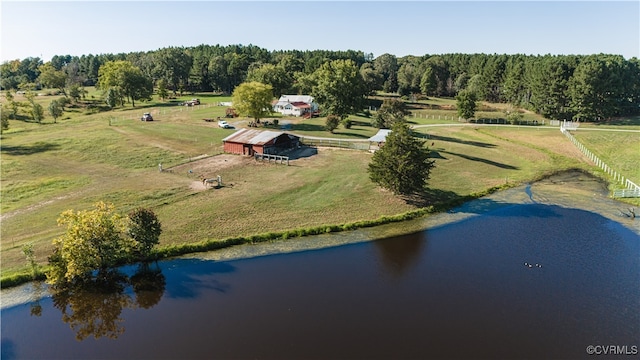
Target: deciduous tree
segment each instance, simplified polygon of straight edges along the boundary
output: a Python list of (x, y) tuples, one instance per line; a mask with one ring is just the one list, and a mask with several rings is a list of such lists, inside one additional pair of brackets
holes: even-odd
[(401, 59), (397, 76), (398, 82), (398, 93), (401, 95), (406, 95), (415, 94), (420, 92), (420, 84), (423, 73), (421, 61), (418, 57), (409, 55)]
[(179, 90), (184, 88), (188, 82), (191, 69), (193, 63), (193, 59), (184, 48), (169, 47), (158, 50), (155, 54), (155, 61), (156, 67), (155, 71), (160, 77), (165, 79), (171, 86), (174, 93)]
[(32, 272), (32, 277), (34, 280), (40, 275), (40, 271), (39, 266), (37, 262), (33, 245), (33, 243), (29, 243), (25, 245), (24, 245), (22, 249), (23, 254), (24, 254), (27, 261), (28, 262)]
[(363, 80), (365, 87), (365, 91), (366, 95), (374, 95), (376, 90), (382, 88), (382, 77), (379, 73), (375, 71), (373, 64), (374, 63), (368, 62), (363, 64), (360, 68), (360, 74)]
[(167, 85), (166, 80), (162, 79), (159, 79), (157, 83), (158, 91), (157, 89), (158, 96), (161, 98), (159, 99), (165, 100), (168, 96)]
[(4, 110), (4, 105), (2, 110), (1, 108), (0, 111), (0, 133), (1, 135), (4, 131), (9, 129), (9, 117), (8, 112)]
[(31, 106), (30, 112), (33, 120), (39, 123), (44, 119), (44, 110), (42, 106), (43, 105), (41, 105), (35, 101), (35, 95), (33, 92), (29, 91), (25, 94), (25, 96)]
[(53, 88), (60, 90), (62, 94), (66, 97), (67, 95), (66, 89), (67, 79), (67, 74), (62, 70), (56, 69), (50, 62), (44, 64), (39, 67), (40, 74), (39, 79), (40, 83), (46, 87)]
[(63, 109), (58, 100), (52, 100), (49, 105), (48, 107), (48, 111), (50, 115), (54, 118), (54, 123), (58, 122), (57, 121), (57, 118), (61, 116), (63, 113)]
[(66, 227), (65, 233), (60, 237), (53, 240), (54, 254), (48, 259), (52, 269), (47, 275), (48, 281), (52, 284), (57, 285), (71, 283), (77, 280), (83, 280), (91, 277), (91, 272), (95, 270), (106, 270), (129, 256), (135, 247), (135, 242), (130, 238), (126, 236), (127, 222), (125, 218), (116, 213), (113, 205), (102, 202), (98, 202), (93, 210), (84, 210), (76, 212), (69, 210), (62, 213), (58, 219), (58, 224)]
[(398, 82), (397, 78), (398, 68), (398, 64), (396, 56), (386, 53), (376, 58), (373, 63), (375, 71), (379, 74), (383, 83), (383, 90), (386, 92), (396, 92), (398, 88)]
[[(153, 92), (153, 85), (150, 79), (144, 76), (139, 68), (135, 67), (131, 62), (122, 60), (112, 61), (106, 63), (100, 67), (98, 86), (103, 91), (105, 96), (119, 97), (118, 101), (113, 102), (107, 99), (107, 102), (110, 106), (118, 103), (123, 103), (123, 98), (128, 97), (131, 101), (133, 106), (135, 106), (135, 100), (149, 100)], [(109, 89), (115, 89), (116, 91), (109, 95)]]
[(10, 90), (5, 91), (5, 97), (7, 101), (6, 104), (8, 110), (8, 114), (9, 118), (14, 119), (16, 119), (18, 113), (19, 105), (17, 101), (16, 103), (14, 96)]
[(233, 106), (239, 113), (253, 118), (257, 121), (272, 113), (272, 109), (273, 91), (271, 86), (257, 82), (250, 82), (241, 84), (235, 88), (232, 98)]
[(510, 104), (505, 108), (504, 113), (506, 117), (507, 121), (508, 121), (512, 124), (518, 124), (523, 118), (523, 114), (514, 106)]
[(128, 235), (136, 242), (135, 252), (137, 256), (143, 260), (147, 258), (155, 245), (159, 243), (159, 237), (162, 231), (161, 224), (155, 213), (152, 210), (144, 208), (138, 208), (129, 213), (129, 217), (130, 223), (128, 231)]
[(332, 114), (326, 117), (325, 127), (329, 132), (333, 133), (340, 123), (341, 120), (339, 116)]
[(312, 90), (312, 94), (318, 103), (320, 108), (324, 113), (338, 115), (341, 119), (346, 118), (349, 114), (353, 114), (362, 109), (366, 90), (358, 68), (354, 62), (350, 60), (336, 60), (322, 64), (313, 74), (316, 84)]
[(401, 100), (393, 98), (389, 98), (384, 100), (382, 106), (376, 114), (374, 118), (374, 125), (379, 128), (391, 128), (396, 122), (405, 122), (405, 116), (409, 114), (409, 113), (406, 109), (405, 103)]
[(458, 93), (456, 97), (457, 102), (456, 103), (457, 111), (458, 115), (464, 119), (469, 119), (474, 117), (477, 106), (476, 100), (476, 96), (474, 92), (467, 90), (465, 90)]
[(293, 82), (292, 78), (292, 74), (288, 73), (283, 67), (270, 64), (264, 64), (256, 68), (250, 69), (247, 74), (246, 81), (250, 82), (254, 81), (273, 86), (273, 95), (278, 98), (291, 88)]

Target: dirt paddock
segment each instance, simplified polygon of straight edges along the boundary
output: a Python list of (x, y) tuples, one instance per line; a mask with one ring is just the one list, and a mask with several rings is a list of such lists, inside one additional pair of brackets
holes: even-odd
[(222, 170), (247, 164), (256, 161), (251, 157), (227, 154), (221, 154), (214, 156), (208, 157), (173, 167), (168, 170), (176, 174), (180, 174), (194, 178), (190, 186), (191, 189), (196, 190), (205, 190), (210, 187), (204, 184), (202, 180), (204, 178), (210, 179), (218, 176)]
[[(230, 154), (219, 154), (173, 167), (167, 170), (177, 174), (182, 174), (194, 178), (194, 180), (189, 187), (194, 190), (205, 190), (211, 187), (211, 185), (205, 185), (202, 180), (203, 178), (210, 179), (214, 179), (221, 174), (222, 170), (240, 166), (263, 166), (267, 164), (256, 160), (250, 156), (246, 156)], [(301, 159), (307, 159), (317, 154), (317, 148), (303, 147), (284, 155), (289, 157), (292, 162)]]

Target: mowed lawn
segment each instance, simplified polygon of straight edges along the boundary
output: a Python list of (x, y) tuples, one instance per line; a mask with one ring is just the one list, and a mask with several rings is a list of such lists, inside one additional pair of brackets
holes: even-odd
[[(224, 188), (203, 190), (196, 174), (187, 171), (197, 158), (216, 156), (222, 152), (222, 139), (233, 131), (218, 128), (216, 123), (202, 120), (224, 115), (224, 108), (214, 104), (227, 99), (200, 97), (205, 106), (187, 110), (180, 107), (158, 105), (94, 114), (74, 114), (68, 119), (59, 119), (57, 124), (35, 124), (12, 120), (10, 130), (2, 136), (1, 178), (2, 216), (1, 241), (2, 271), (14, 271), (27, 265), (20, 248), (33, 242), (39, 262), (44, 263), (51, 250), (51, 241), (65, 230), (55, 224), (61, 211), (87, 209), (98, 201), (112, 202), (120, 212), (125, 213), (139, 206), (149, 207), (157, 213), (163, 225), (161, 245), (184, 243), (371, 219), (404, 212), (416, 208), (400, 198), (375, 186), (369, 179), (366, 169), (372, 155), (365, 151), (320, 148), (317, 155), (292, 161), (290, 166), (257, 162), (250, 158), (235, 157), (232, 166), (210, 169), (211, 174), (223, 176)], [(585, 158), (556, 128), (462, 127), (418, 129), (426, 140), (437, 163), (430, 181), (431, 202), (482, 191), (496, 185), (528, 181), (557, 170), (574, 167), (591, 168)], [(321, 127), (323, 118), (307, 122), (295, 119), (292, 131), (314, 136), (333, 136)], [(352, 129), (339, 128), (336, 136), (362, 138), (375, 133), (363, 117), (355, 117), (356, 123)], [(157, 110), (154, 123), (138, 121), (142, 112)], [(175, 171), (159, 173), (158, 163)], [(230, 121), (242, 126), (248, 119), (237, 118)]]
[[(640, 186), (640, 133), (634, 132), (592, 131), (585, 130), (579, 131), (572, 132), (576, 139), (580, 141), (585, 147), (616, 171)], [(635, 159), (635, 162), (628, 159)]]
[(570, 168), (581, 168), (588, 169), (586, 159), (557, 129), (545, 128), (519, 128), (482, 126), (476, 127), (467, 126), (463, 127), (437, 127), (419, 128), (419, 132), (425, 134), (427, 144), (431, 149), (432, 157), (436, 159), (437, 167), (434, 169), (430, 183), (433, 188), (458, 195), (464, 195), (481, 191), (487, 188), (508, 183), (520, 183), (533, 180), (554, 171)]

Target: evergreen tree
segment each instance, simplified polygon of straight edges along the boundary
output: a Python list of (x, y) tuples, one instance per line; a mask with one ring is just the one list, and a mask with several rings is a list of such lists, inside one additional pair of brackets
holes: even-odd
[(387, 135), (385, 144), (378, 150), (374, 154), (368, 168), (369, 175), (371, 180), (382, 187), (391, 190), (394, 194), (407, 195), (422, 194), (429, 178), (431, 169), (435, 166), (434, 161), (429, 159), (429, 150), (422, 141), (414, 137), (408, 125), (402, 122), (398, 122), (393, 127), (391, 133)]

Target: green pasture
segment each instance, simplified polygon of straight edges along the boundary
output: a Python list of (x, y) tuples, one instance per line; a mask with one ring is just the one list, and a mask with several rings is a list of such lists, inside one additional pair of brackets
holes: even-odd
[(572, 132), (573, 136), (595, 155), (607, 164), (613, 169), (635, 183), (640, 185), (640, 132), (615, 132), (593, 131), (577, 131)]
[[(47, 116), (43, 124), (11, 119), (9, 130), (2, 135), (0, 166), (2, 223), (0, 243), (3, 276), (21, 271), (27, 265), (20, 248), (27, 243), (33, 243), (38, 261), (43, 264), (51, 250), (51, 240), (64, 231), (56, 225), (57, 216), (66, 209), (86, 209), (98, 201), (112, 202), (123, 214), (139, 206), (149, 207), (157, 213), (164, 227), (160, 246), (165, 246), (303, 228), (370, 220), (414, 210), (417, 206), (377, 187), (369, 180), (366, 170), (372, 154), (365, 151), (333, 149), (320, 149), (317, 155), (294, 161), (289, 166), (255, 162), (252, 158), (231, 157), (238, 162), (233, 166), (210, 169), (212, 175), (222, 175), (225, 187), (213, 190), (198, 189), (198, 174), (189, 172), (196, 158), (212, 159), (222, 152), (222, 139), (234, 131), (218, 128), (217, 123), (202, 120), (224, 116), (225, 107), (216, 105), (231, 98), (208, 94), (189, 94), (177, 99), (150, 102), (111, 111), (94, 113), (83, 107), (69, 109), (56, 124)], [(555, 128), (544, 126), (528, 128), (479, 126), (475, 127), (434, 127), (417, 129), (430, 148), (436, 163), (430, 182), (429, 204), (435, 204), (505, 184), (515, 184), (533, 180), (555, 171), (570, 168), (594, 169), (577, 149)], [(613, 167), (638, 178), (638, 147), (633, 151), (633, 135), (578, 132), (575, 136)], [(324, 117), (305, 120), (275, 116), (282, 123), (291, 122), (291, 132), (308, 136), (367, 139), (378, 131), (369, 125), (371, 118), (361, 115), (349, 117), (354, 121), (350, 130), (340, 126), (333, 135), (324, 129)], [(413, 124), (435, 124), (455, 121), (414, 116), (407, 119)], [(199, 98), (203, 105), (189, 108), (177, 104), (195, 97)], [(226, 119), (237, 127), (246, 126), (250, 118)], [(156, 121), (142, 123), (139, 119), (143, 112), (151, 112)], [(621, 143), (629, 143), (625, 151), (614, 154)], [(52, 97), (42, 96), (37, 101), (49, 102)], [(158, 172), (158, 163), (171, 172)], [(453, 115), (456, 111), (448, 110), (444, 114)]]

